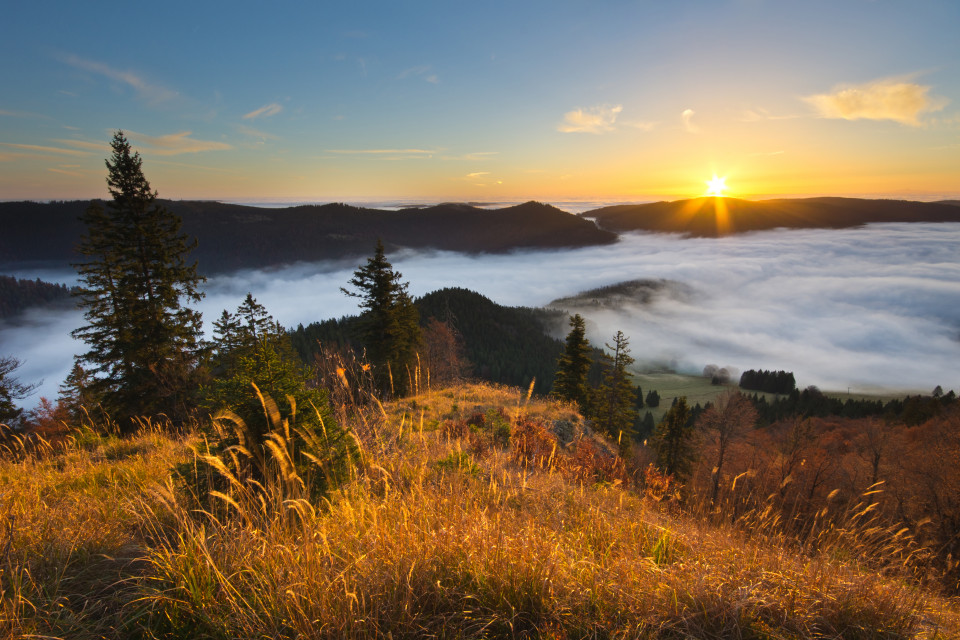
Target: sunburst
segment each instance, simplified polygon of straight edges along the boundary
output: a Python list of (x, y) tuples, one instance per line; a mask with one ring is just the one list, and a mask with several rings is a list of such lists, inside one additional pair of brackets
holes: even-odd
[(708, 185), (708, 189), (705, 195), (708, 196), (719, 197), (723, 197), (725, 192), (728, 188), (726, 184), (726, 176), (719, 178), (715, 173), (712, 179), (704, 182)]

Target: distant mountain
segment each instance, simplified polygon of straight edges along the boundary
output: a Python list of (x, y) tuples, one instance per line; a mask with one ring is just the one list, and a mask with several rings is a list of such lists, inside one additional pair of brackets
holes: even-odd
[(594, 219), (601, 228), (617, 233), (638, 230), (681, 233), (693, 236), (710, 237), (777, 228), (847, 228), (873, 223), (908, 222), (960, 222), (960, 207), (945, 203), (931, 203), (896, 200), (881, 200), (829, 197), (751, 201), (733, 198), (702, 197), (694, 199), (633, 205), (620, 205), (601, 208), (584, 213), (583, 217)]
[[(546, 204), (534, 202), (493, 210), (462, 204), (449, 204), (389, 211), (336, 204), (302, 206), (273, 209), (205, 201), (163, 201), (164, 205), (183, 219), (183, 231), (199, 240), (195, 255), (202, 273), (209, 274), (245, 268), (260, 268), (303, 261), (354, 259), (371, 253), (378, 237), (389, 247), (448, 250), (472, 253), (500, 253), (518, 249), (540, 249), (588, 246), (611, 243), (617, 239), (616, 233), (599, 229), (594, 223)], [(0, 268), (29, 265), (66, 266), (80, 259), (73, 250), (84, 228), (77, 219), (90, 202), (70, 201), (49, 203), (17, 202), (0, 203)]]

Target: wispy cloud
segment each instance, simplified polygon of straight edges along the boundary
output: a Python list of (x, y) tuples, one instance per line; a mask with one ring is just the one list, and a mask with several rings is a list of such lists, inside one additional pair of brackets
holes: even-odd
[(74, 139), (54, 139), (53, 142), (63, 144), (97, 152), (108, 153), (110, 150), (110, 146), (106, 142), (102, 142)]
[(755, 122), (767, 120), (784, 120), (800, 118), (802, 116), (794, 114), (782, 115), (775, 115), (763, 108), (757, 108), (743, 110), (740, 121), (745, 122)]
[(262, 141), (267, 140), (277, 140), (280, 138), (273, 134), (269, 133), (250, 127), (242, 125), (237, 125), (236, 130), (242, 134), (253, 138), (257, 138)]
[(36, 153), (75, 156), (89, 156), (90, 152), (74, 149), (67, 149), (47, 146), (23, 144), (9, 143), (0, 143), (0, 145), (12, 148)]
[(483, 176), (490, 175), (490, 172), (474, 172), (466, 175), (467, 180), (468, 179), (474, 179), (479, 178)]
[(420, 66), (411, 67), (401, 71), (397, 78), (401, 80), (416, 77), (420, 77), (425, 81), (434, 84), (438, 84), (440, 81), (436, 73), (432, 73), (432, 65), (418, 65)]
[(179, 94), (175, 91), (148, 82), (139, 75), (131, 71), (121, 71), (103, 63), (82, 58), (73, 54), (68, 54), (62, 58), (63, 62), (81, 70), (99, 74), (115, 81), (123, 83), (136, 90), (140, 97), (152, 103), (161, 102), (176, 98)]
[(445, 155), (440, 158), (443, 160), (448, 160), (484, 161), (494, 159), (492, 158), (500, 153), (492, 150), (488, 152), (472, 152), (460, 155)]
[(689, 133), (700, 133), (700, 128), (692, 121), (695, 111), (691, 109), (686, 109), (681, 114), (681, 118), (685, 130)]
[(656, 121), (621, 121), (620, 124), (628, 127), (635, 128), (647, 132), (651, 131), (661, 124)]
[(578, 108), (565, 114), (563, 122), (558, 125), (558, 131), (566, 133), (591, 133), (598, 134), (614, 130), (617, 116), (623, 109), (622, 105), (613, 105), (603, 104), (588, 108)]
[(283, 106), (275, 102), (263, 106), (242, 116), (243, 119), (255, 119), (261, 117), (268, 117), (276, 115), (283, 111)]
[(910, 82), (908, 78), (888, 78), (857, 85), (838, 85), (830, 93), (807, 96), (802, 99), (814, 107), (822, 118), (853, 120), (863, 119), (876, 120), (891, 120), (910, 126), (918, 126), (922, 124), (919, 118), (921, 114), (941, 110), (947, 103), (946, 99), (928, 95), (931, 87)]
[(6, 110), (0, 109), (0, 116), (22, 118), (29, 118), (50, 119), (50, 116), (48, 116), (31, 112)]
[(154, 155), (166, 156), (217, 150), (228, 150), (234, 148), (230, 145), (222, 142), (197, 140), (189, 137), (193, 132), (185, 131), (163, 136), (150, 136), (128, 131), (127, 134), (130, 139), (138, 143), (140, 147), (146, 146), (144, 151)]
[(411, 148), (405, 149), (328, 149), (324, 151), (327, 153), (350, 155), (416, 155), (431, 156), (437, 153), (437, 150), (432, 150)]
[(83, 177), (82, 173), (65, 169), (53, 168), (48, 168), (47, 171), (74, 177)]

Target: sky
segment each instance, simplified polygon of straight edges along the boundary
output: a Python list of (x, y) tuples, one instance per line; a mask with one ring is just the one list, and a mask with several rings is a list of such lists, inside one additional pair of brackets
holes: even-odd
[(458, 2), (55, 2), (6, 2), (0, 32), (0, 200), (106, 197), (104, 161), (112, 133), (121, 128), (144, 157), (144, 173), (163, 198), (240, 201), (367, 201), (395, 199), (496, 201), (627, 200), (672, 199), (702, 195), (712, 175), (727, 178), (728, 195), (747, 197), (822, 195), (900, 197), (925, 200), (960, 197), (960, 3), (954, 0), (821, 0)]

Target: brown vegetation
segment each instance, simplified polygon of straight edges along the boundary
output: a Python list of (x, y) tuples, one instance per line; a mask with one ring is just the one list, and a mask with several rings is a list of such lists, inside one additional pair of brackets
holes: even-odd
[[(919, 539), (905, 545), (898, 533), (867, 527), (869, 503), (849, 515), (846, 527), (808, 528), (807, 543), (799, 544), (773, 512), (736, 500), (747, 485), (757, 492), (789, 468), (791, 477), (779, 499), (806, 514), (820, 495), (839, 477), (838, 465), (815, 463), (808, 441), (823, 430), (795, 424), (775, 433), (768, 459), (746, 438), (730, 443), (718, 505), (739, 511), (715, 511), (715, 522), (679, 512), (668, 479), (650, 469), (629, 474), (613, 443), (597, 438), (570, 407), (531, 398), (524, 390), (462, 384), (414, 396), (352, 417), (363, 453), (351, 479), (321, 500), (307, 499), (292, 467), (274, 464), (277, 474), (255, 491), (222, 468), (223, 490), (206, 511), (168, 473), (175, 464), (190, 460), (197, 437), (172, 438), (147, 425), (127, 440), (76, 431), (60, 445), (1, 462), (0, 586), (3, 590), (0, 636), (292, 638), (296, 637), (799, 638), (952, 638), (960, 634), (957, 605), (924, 588), (914, 576), (891, 567), (877, 572), (876, 552), (882, 549), (919, 549)], [(750, 457), (765, 464), (752, 477), (730, 482)], [(878, 469), (909, 463), (883, 454)], [(918, 439), (945, 435), (927, 425), (928, 432), (908, 432)], [(698, 475), (691, 483), (710, 489), (712, 479)], [(869, 480), (872, 458), (858, 455)], [(275, 452), (284, 450), (282, 433), (275, 435)], [(497, 434), (505, 425), (510, 431), (505, 443)]]

